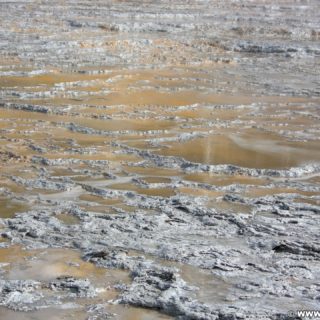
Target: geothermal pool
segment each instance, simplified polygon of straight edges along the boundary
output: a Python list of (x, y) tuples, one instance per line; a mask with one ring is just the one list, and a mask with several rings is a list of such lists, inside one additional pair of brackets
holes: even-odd
[(0, 2), (0, 320), (118, 319), (300, 319), (291, 315), (299, 310), (318, 310), (320, 296), (320, 249), (319, 245), (320, 181), (320, 13), (318, 1), (271, 0), (257, 1), (202, 1), (16, 0)]

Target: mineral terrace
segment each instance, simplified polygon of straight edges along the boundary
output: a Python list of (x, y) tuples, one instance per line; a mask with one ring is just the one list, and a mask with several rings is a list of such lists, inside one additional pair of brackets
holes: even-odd
[(320, 40), (320, 0), (131, 0), (0, 0), (0, 320), (10, 320), (197, 319), (208, 320), (275, 319), (280, 320), (299, 319), (296, 310), (318, 310), (320, 303)]

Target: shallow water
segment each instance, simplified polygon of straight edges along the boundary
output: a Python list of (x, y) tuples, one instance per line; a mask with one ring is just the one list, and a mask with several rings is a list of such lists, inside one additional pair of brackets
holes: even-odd
[[(5, 320), (60, 319), (86, 319), (111, 313), (115, 319), (172, 319), (167, 313), (191, 317), (181, 289), (173, 285), (161, 301), (150, 294), (159, 279), (139, 279), (146, 290), (131, 306), (116, 303), (131, 288), (138, 294), (134, 277), (130, 273), (141, 261), (147, 265), (175, 267), (186, 284), (194, 286), (186, 296), (195, 300), (193, 312), (200, 311), (195, 306), (203, 302), (229, 319), (231, 310), (257, 317), (256, 311), (286, 314), (290, 305), (313, 309), (317, 296), (313, 284), (319, 282), (316, 264), (319, 258), (314, 249), (319, 241), (318, 233), (320, 140), (319, 115), (319, 17), (316, 0), (305, 3), (292, 1), (254, 1), (239, 4), (233, 1), (170, 2), (102, 1), (23, 1), (0, 4), (0, 270), (0, 280), (38, 280), (42, 287), (30, 295), (40, 293), (58, 299), (55, 304), (44, 301), (40, 310), (14, 311), (6, 292), (0, 290), (0, 318)], [(47, 283), (65, 276), (89, 280), (98, 292), (96, 297), (73, 297), (66, 289), (58, 293), (44, 288)], [(82, 255), (88, 252), (108, 253), (107, 258), (92, 262), (85, 261)], [(175, 300), (166, 300), (170, 292), (181, 298), (182, 312)], [(198, 318), (211, 318), (211, 314), (197, 314)], [(101, 310), (88, 311), (90, 304)], [(134, 255), (122, 253), (132, 249)], [(131, 262), (132, 256), (138, 256), (137, 261)]]
[(320, 155), (318, 150), (301, 143), (292, 144), (288, 144), (285, 139), (281, 138), (273, 137), (269, 134), (262, 135), (260, 131), (250, 132), (247, 134), (233, 134), (229, 136), (222, 135), (218, 135), (206, 138), (201, 138), (192, 140), (185, 143), (172, 143), (169, 148), (157, 153), (169, 156), (179, 156), (185, 159), (193, 162), (209, 164), (229, 164), (251, 168), (271, 168), (275, 169), (288, 168), (311, 162), (318, 161)]
[(26, 211), (30, 208), (29, 205), (22, 202), (12, 200), (4, 198), (0, 198), (0, 217), (3, 218), (10, 218), (14, 216), (17, 213), (21, 212)]
[[(30, 279), (44, 281), (49, 281), (64, 276), (70, 276), (78, 278), (87, 278), (99, 288), (99, 293), (95, 300), (101, 303), (116, 297), (118, 293), (110, 288), (111, 285), (118, 282), (126, 283), (130, 281), (127, 272), (118, 270), (107, 270), (103, 268), (97, 268), (91, 263), (83, 261), (79, 253), (73, 250), (63, 249), (53, 249), (26, 251), (18, 247), (12, 247), (9, 249), (0, 249), (0, 262), (7, 264), (5, 278), (13, 280), (25, 280)], [(27, 313), (11, 311), (1, 307), (0, 312), (1, 319), (43, 319), (43, 317), (50, 319), (87, 319), (84, 311), (86, 304), (91, 301), (84, 299), (79, 304), (69, 301), (65, 301), (65, 305), (55, 307), (51, 306), (42, 310)], [(170, 318), (152, 311), (120, 306), (112, 306), (105, 309), (109, 312), (116, 314), (118, 319), (127, 319), (129, 315), (131, 319), (168, 319)]]

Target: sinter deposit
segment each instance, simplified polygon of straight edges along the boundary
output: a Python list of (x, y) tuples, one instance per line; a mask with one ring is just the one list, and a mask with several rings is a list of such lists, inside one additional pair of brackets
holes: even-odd
[(168, 319), (223, 320), (260, 319), (279, 320), (300, 319), (296, 310), (318, 310), (320, 303), (320, 40), (320, 15), (319, 0), (201, 0), (195, 1), (37, 0), (2, 1), (0, 5), (0, 320), (121, 319)]

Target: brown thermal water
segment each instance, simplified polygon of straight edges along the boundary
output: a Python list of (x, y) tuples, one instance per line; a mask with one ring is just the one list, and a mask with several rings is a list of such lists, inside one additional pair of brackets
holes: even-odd
[(0, 320), (117, 319), (270, 319), (291, 319), (288, 311), (302, 309), (316, 310), (319, 306), (320, 282), (319, 214), (320, 210), (320, 13), (318, 0), (171, 1), (61, 0), (0, 1)]

